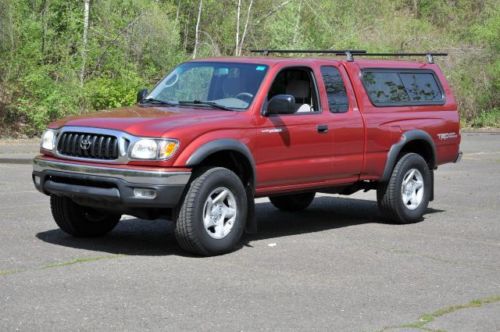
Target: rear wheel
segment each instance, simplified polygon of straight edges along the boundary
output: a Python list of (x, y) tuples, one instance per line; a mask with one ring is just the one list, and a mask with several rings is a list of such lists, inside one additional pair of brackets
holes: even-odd
[(377, 190), (377, 199), (379, 208), (384, 216), (388, 221), (394, 222), (402, 224), (420, 221), (428, 206), (431, 190), (431, 172), (426, 162), (420, 155), (413, 153), (408, 153), (401, 158), (396, 165), (388, 183), (380, 184)]
[(221, 254), (231, 251), (237, 246), (243, 233), (247, 214), (247, 200), (245, 188), (237, 175), (233, 172), (225, 168), (216, 167), (201, 172), (191, 183), (180, 209), (175, 231), (175, 235), (180, 246), (189, 252), (205, 256)]
[(104, 235), (112, 230), (120, 220), (121, 216), (116, 214), (114, 214), (78, 205), (69, 198), (51, 195), (50, 199), (51, 207), (51, 211), (54, 219), (59, 228), (65, 232), (76, 237), (92, 237)]
[(314, 192), (310, 193), (293, 194), (274, 196), (269, 197), (272, 204), (277, 208), (284, 211), (294, 212), (303, 210), (307, 208), (312, 202), (315, 196)]

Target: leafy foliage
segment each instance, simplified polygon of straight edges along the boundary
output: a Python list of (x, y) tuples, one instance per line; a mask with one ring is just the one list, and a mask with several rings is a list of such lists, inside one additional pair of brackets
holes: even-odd
[[(134, 104), (137, 88), (151, 86), (176, 64), (191, 58), (197, 34), (195, 30), (200, 0), (91, 0), (87, 44), (83, 41), (84, 19), (84, 1), (50, 0), (0, 0), (0, 131), (0, 135), (19, 133), (30, 135), (38, 134), (52, 120), (71, 114)], [(454, 88), (463, 119), (474, 126), (497, 125), (500, 105), (500, 3), (496, 0), (346, 0), (342, 1), (316, 0), (203, 0), (196, 57), (231, 55), (235, 53), (236, 40), (243, 41), (243, 50), (251, 48), (353, 48), (374, 51), (448, 51), (451, 57), (439, 61)], [(241, 6), (239, 20), (237, 15), (238, 2)], [(237, 21), (240, 33), (236, 39)]]

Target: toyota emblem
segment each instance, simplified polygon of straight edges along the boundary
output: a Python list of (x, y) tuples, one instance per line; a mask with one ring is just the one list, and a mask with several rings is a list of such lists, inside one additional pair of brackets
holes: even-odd
[(82, 150), (87, 150), (89, 149), (91, 145), (91, 141), (86, 139), (84, 139), (80, 142), (80, 146)]

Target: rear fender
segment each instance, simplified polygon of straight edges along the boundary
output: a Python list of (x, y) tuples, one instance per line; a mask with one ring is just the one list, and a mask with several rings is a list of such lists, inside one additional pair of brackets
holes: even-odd
[(407, 144), (413, 141), (422, 140), (428, 143), (431, 148), (432, 152), (432, 161), (430, 165), (429, 164), (431, 170), (435, 169), (436, 165), (436, 148), (434, 142), (431, 137), (427, 132), (420, 130), (411, 130), (402, 134), (400, 141), (392, 145), (388, 153), (387, 159), (382, 177), (380, 181), (383, 182), (387, 182), (392, 174), (392, 171), (397, 161), (397, 159), (400, 153)]

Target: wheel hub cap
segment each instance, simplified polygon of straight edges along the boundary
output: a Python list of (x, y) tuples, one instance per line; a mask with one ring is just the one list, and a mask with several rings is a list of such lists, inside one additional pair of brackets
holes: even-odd
[(422, 173), (417, 169), (414, 168), (407, 171), (403, 178), (401, 189), (401, 193), (403, 204), (410, 210), (415, 210), (421, 203), (423, 199), (424, 191), (424, 183)]
[(235, 196), (227, 187), (218, 187), (209, 194), (204, 204), (203, 213), (203, 221), (205, 230), (209, 236), (215, 239), (221, 239), (227, 236), (233, 228), (237, 215), (237, 208)]

